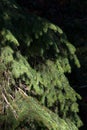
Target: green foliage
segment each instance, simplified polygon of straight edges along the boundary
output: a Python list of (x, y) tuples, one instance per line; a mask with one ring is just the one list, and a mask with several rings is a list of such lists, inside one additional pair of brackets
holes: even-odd
[[(0, 74), (4, 74), (2, 79), (1, 100), (1, 104), (5, 103), (4, 104), (4, 109), (6, 110), (7, 116), (6, 118), (12, 118), (12, 123), (10, 119), (8, 123), (4, 116), (4, 119), (7, 127), (11, 122), (12, 126), (10, 129), (21, 129), (20, 125), (22, 125), (21, 122), (24, 122), (27, 118), (28, 122), (28, 129), (29, 125), (29, 120), (35, 120), (39, 124), (40, 128), (45, 129), (44, 126), (51, 130), (76, 130), (81, 126), (81, 122), (77, 113), (79, 111), (78, 107), (77, 100), (81, 98), (79, 94), (78, 94), (71, 88), (67, 78), (66, 79), (65, 73), (71, 72), (71, 63), (75, 63), (79, 68), (80, 66), (77, 56), (75, 54), (76, 48), (70, 43), (69, 43), (66, 36), (60, 28), (46, 20), (34, 15), (23, 12), (21, 8), (17, 4), (10, 0), (2, 0), (0, 3), (0, 12), (2, 12), (0, 22), (0, 29), (0, 43), (1, 41), (0, 50), (1, 64), (5, 65), (5, 69), (0, 70)], [(34, 99), (36, 97), (38, 101)], [(36, 127), (38, 130), (37, 124)], [(2, 125), (3, 123), (4, 121), (2, 121)], [(2, 128), (5, 129), (7, 128)]]
[(15, 43), (16, 45), (20, 45), (19, 44), (17, 40), (14, 36), (9, 30), (3, 29), (1, 32), (2, 38), (3, 36), (2, 44), (4, 44), (6, 42)]

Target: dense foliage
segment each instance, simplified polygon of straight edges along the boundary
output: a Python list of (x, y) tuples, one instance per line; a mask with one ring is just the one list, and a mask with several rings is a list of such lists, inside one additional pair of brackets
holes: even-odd
[(71, 65), (75, 65), (80, 68), (80, 65), (78, 59), (75, 53), (76, 51), (75, 47), (68, 41), (66, 36), (62, 30), (57, 26), (44, 19), (32, 14), (27, 13), (27, 12), (13, 1), (11, 0), (2, 0), (0, 3), (0, 78), (0, 120), (0, 125), (1, 129), (5, 130), (10, 129), (16, 130), (28, 129), (32, 130), (40, 129), (44, 129), (48, 128), (49, 130), (53, 129), (54, 130), (77, 130), (82, 124), (77, 113), (79, 112), (77, 100), (81, 98), (79, 94), (78, 94), (71, 88), (67, 78), (66, 79), (65, 73), (71, 73)]

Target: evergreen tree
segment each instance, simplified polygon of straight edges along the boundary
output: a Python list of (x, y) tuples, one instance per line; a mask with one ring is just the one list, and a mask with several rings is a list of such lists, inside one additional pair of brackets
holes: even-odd
[(0, 128), (3, 130), (11, 129), (12, 130), (22, 130), (22, 128), (26, 130), (28, 129), (33, 130), (41, 129), (47, 130), (45, 129), (54, 130), (78, 130), (82, 123), (78, 115), (79, 110), (78, 107), (77, 100), (81, 98), (79, 94), (77, 93), (71, 88), (67, 78), (66, 79), (65, 73), (71, 73), (71, 65), (72, 63), (79, 67), (80, 65), (77, 57), (75, 53), (76, 51), (75, 47), (68, 41), (66, 36), (62, 30), (57, 26), (44, 19), (41, 18), (33, 14), (30, 14), (25, 11), (23, 7), (21, 7), (12, 0), (2, 0), (0, 3), (0, 62), (0, 103)]

